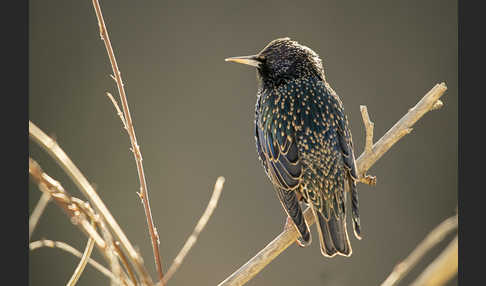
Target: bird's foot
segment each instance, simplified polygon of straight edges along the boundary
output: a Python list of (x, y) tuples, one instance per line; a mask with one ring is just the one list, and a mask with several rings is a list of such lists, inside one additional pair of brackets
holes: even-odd
[(375, 186), (377, 181), (376, 176), (366, 175), (365, 175), (358, 179), (358, 182), (360, 182), (368, 185)]
[[(284, 228), (284, 231), (290, 228), (292, 228), (296, 229), (293, 222), (291, 218), (287, 216)], [(300, 236), (299, 234), (295, 242), (299, 247), (306, 247), (308, 244), (304, 242)]]

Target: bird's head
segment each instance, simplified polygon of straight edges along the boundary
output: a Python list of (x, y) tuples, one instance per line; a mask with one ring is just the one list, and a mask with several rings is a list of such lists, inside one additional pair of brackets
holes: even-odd
[(224, 60), (228, 61), (245, 64), (256, 67), (260, 78), (265, 82), (279, 83), (286, 80), (310, 76), (314, 75), (324, 80), (324, 73), (322, 63), (318, 55), (309, 48), (294, 41), (289, 38), (280, 38), (272, 41), (262, 50), (258, 54), (254, 55), (238, 57), (231, 57)]

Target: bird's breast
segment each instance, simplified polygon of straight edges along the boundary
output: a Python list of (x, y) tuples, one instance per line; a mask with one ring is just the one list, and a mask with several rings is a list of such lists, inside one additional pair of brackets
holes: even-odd
[(329, 94), (326, 90), (325, 85), (318, 79), (307, 78), (305, 79), (296, 79), (275, 87), (264, 87), (259, 90), (256, 108), (257, 118), (259, 125), (263, 128), (265, 132), (269, 131), (273, 133), (282, 132), (287, 135), (294, 135), (295, 132), (309, 133), (314, 132), (325, 133), (333, 123), (333, 114), (331, 110)]

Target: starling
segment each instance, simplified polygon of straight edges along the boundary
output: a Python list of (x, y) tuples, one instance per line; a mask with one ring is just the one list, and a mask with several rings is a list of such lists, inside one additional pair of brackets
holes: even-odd
[(326, 80), (321, 59), (313, 50), (288, 38), (280, 38), (270, 42), (265, 48), (256, 55), (227, 58), (228, 61), (250, 65), (256, 67), (257, 71), (258, 88), (255, 117), (255, 134), (257, 153), (267, 175), (275, 188), (278, 198), (288, 216), (299, 233), (298, 244), (303, 247), (308, 246), (311, 242), (311, 233), (302, 213), (301, 202), (309, 205), (316, 220), (322, 256), (331, 257), (337, 255), (350, 256), (352, 252), (346, 225), (346, 205), (347, 193), (351, 192), (351, 206), (354, 235), (361, 240), (356, 183), (358, 178), (351, 134), (341, 100)]

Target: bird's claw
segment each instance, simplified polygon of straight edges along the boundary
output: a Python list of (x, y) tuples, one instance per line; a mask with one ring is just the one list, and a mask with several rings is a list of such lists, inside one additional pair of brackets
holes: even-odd
[(377, 182), (376, 176), (366, 175), (365, 175), (358, 179), (358, 182), (369, 185), (374, 186), (376, 185), (376, 180)]
[[(293, 222), (290, 217), (287, 216), (284, 228), (284, 232), (285, 231), (290, 228), (294, 228)], [(302, 237), (298, 236), (295, 242), (299, 247), (304, 247), (307, 245), (300, 241)]]

